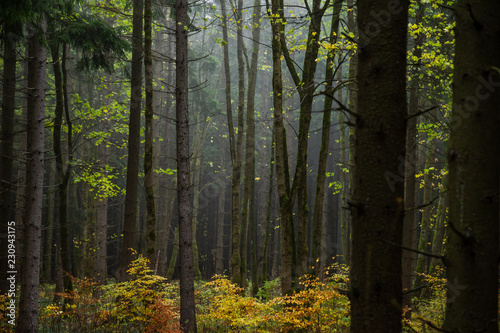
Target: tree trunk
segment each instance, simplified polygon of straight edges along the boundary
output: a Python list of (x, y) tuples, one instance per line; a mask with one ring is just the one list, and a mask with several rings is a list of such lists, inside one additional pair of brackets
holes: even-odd
[[(448, 205), (448, 174), (444, 174), (442, 180), (441, 187), (439, 193), (439, 200), (436, 217), (433, 239), (432, 244), (432, 249), (431, 253), (438, 255), (443, 255), (443, 244), (446, 230), (445, 225), (446, 218)], [(441, 266), (441, 262), (439, 258), (432, 257), (429, 267), (428, 274), (431, 275), (433, 274), (437, 266)], [(445, 170), (448, 168), (445, 166)]]
[[(232, 281), (244, 287), (246, 283), (246, 256), (246, 229), (247, 221), (240, 217), (240, 189), (244, 132), (244, 118), (245, 96), (245, 69), (243, 55), (243, 23), (242, 18), (243, 4), (243, 0), (238, 0), (235, 13), (237, 33), (237, 52), (238, 74), (238, 97), (237, 120), (238, 126), (236, 138), (235, 157), (233, 168), (232, 190), (233, 194), (232, 202), (233, 218), (238, 215), (237, 221), (233, 220), (232, 223), (231, 241), (232, 245), (231, 250), (231, 271)], [(235, 270), (239, 267), (239, 271)]]
[[(342, 252), (342, 263), (348, 266), (350, 265), (350, 240), (349, 225), (347, 215), (347, 200), (348, 190), (347, 174), (346, 170), (350, 170), (347, 159), (346, 132), (346, 118), (342, 109), (338, 112), (339, 134), (340, 158), (340, 182), (341, 186), (340, 193), (340, 220)], [(339, 67), (337, 75), (339, 82), (342, 78), (342, 64), (340, 64), (340, 54), (339, 56)], [(342, 90), (339, 90), (338, 94), (338, 98), (343, 104)]]
[[(358, 84), (356, 75), (358, 71), (358, 51), (352, 51), (348, 69), (348, 76), (350, 82), (348, 86), (349, 97), (348, 102), (348, 108), (350, 112), (348, 119), (349, 124), (348, 137), (348, 144), (349, 150), (348, 165), (349, 175), (348, 179), (349, 185), (349, 198), (351, 198), (354, 190), (354, 178), (353, 178), (355, 167), (355, 163), (354, 156), (355, 158), (356, 129), (354, 125), (356, 120), (354, 115), (357, 113), (358, 107)], [(348, 10), (347, 14), (349, 31), (357, 36), (358, 32), (357, 25), (354, 16), (354, 7), (353, 0), (347, 0), (347, 4)], [(349, 244), (349, 253), (343, 254), (348, 256), (347, 261), (350, 265), (351, 261), (352, 245), (351, 239), (352, 229), (352, 215), (349, 210), (349, 223), (346, 229), (346, 234)]]
[(448, 156), (449, 172), (449, 195), (450, 207), (448, 240), (446, 245), (447, 301), (443, 330), (451, 332), (498, 332), (499, 242), (499, 197), (500, 133), (499, 129), (500, 117), (498, 110), (500, 103), (500, 75), (499, 71), (500, 63), (500, 28), (496, 13), (500, 12), (500, 2), (493, 0), (486, 1), (472, 0), (458, 0), (455, 9), (456, 19), (456, 53), (454, 69), (453, 102), (453, 110), (450, 126), (451, 130)]
[(193, 241), (191, 192), (190, 187), (189, 117), (188, 106), (188, 11), (188, 0), (176, 0), (176, 8), (176, 70), (176, 103), (177, 173), (179, 236), (180, 282), (180, 323), (182, 331), (186, 333), (193, 333), (197, 332), (194, 293)]
[(153, 67), (152, 44), (152, 15), (151, 0), (145, 0), (144, 23), (144, 32), (145, 36), (144, 55), (145, 79), (146, 100), (145, 111), (145, 134), (144, 175), (144, 183), (146, 195), (146, 256), (150, 262), (150, 267), (154, 267), (156, 259), (156, 213), (154, 183), (155, 184), (153, 167), (154, 153), (153, 141), (155, 137), (153, 123), (153, 117), (154, 113), (153, 106)]
[[(425, 206), (423, 209), (422, 218), (420, 225), (420, 233), (418, 245), (418, 251), (428, 253), (430, 249), (429, 249), (431, 229), (431, 215), (434, 205), (431, 197), (432, 195), (432, 184), (433, 172), (429, 169), (433, 164), (435, 144), (434, 138), (429, 138), (426, 155), (426, 158), (424, 168), (424, 189), (423, 202)], [(417, 275), (414, 283), (414, 287), (419, 287), (423, 282), (423, 278), (421, 274), (427, 273), (427, 263), (428, 257), (419, 252), (417, 259), (416, 268)], [(435, 118), (435, 113), (432, 114)]]
[[(67, 88), (66, 53), (66, 45), (62, 44), (63, 52), (62, 60), (59, 56), (59, 45), (55, 44), (51, 48), (52, 57), (54, 62), (53, 66), (56, 95), (56, 102), (54, 123), (53, 136), (53, 146), (56, 164), (56, 177), (58, 186), (59, 222), (59, 240), (64, 286), (64, 292), (69, 292), (73, 289), (70, 274), (72, 273), (71, 260), (71, 252), (69, 242), (68, 211), (68, 189), (71, 171), (71, 157), (72, 143), (71, 122), (69, 118), (69, 110)], [(68, 126), (67, 143), (67, 158), (65, 162), (62, 146), (63, 139), (61, 134), (64, 114), (66, 114), (66, 122)], [(66, 169), (63, 165), (66, 164)]]
[[(415, 176), (417, 165), (417, 117), (413, 116), (407, 120), (406, 147), (406, 152), (404, 162), (404, 169), (398, 174), (399, 178), (404, 176), (404, 180), (398, 178), (398, 181), (404, 181), (405, 201), (405, 213), (403, 231), (403, 245), (405, 248), (416, 249), (418, 239), (417, 235), (416, 212), (416, 181)], [(402, 278), (403, 290), (408, 291), (412, 288), (412, 285), (415, 278), (415, 274), (417, 255), (414, 251), (403, 250), (402, 257)], [(408, 116), (419, 111), (419, 81), (418, 76), (421, 69), (415, 65), (412, 69), (412, 81), (410, 82)], [(418, 34), (415, 38), (413, 55), (420, 59), (422, 54), (423, 34)], [(403, 301), (402, 306), (408, 310), (412, 308), (411, 298), (413, 294), (406, 291), (403, 295)], [(415, 24), (419, 24), (425, 8), (423, 4), (419, 2), (415, 20)], [(405, 311), (405, 318), (411, 319), (411, 311)]]
[[(244, 166), (242, 212), (241, 218), (242, 220), (242, 228), (241, 232), (242, 236), (247, 235), (247, 237), (242, 237), (241, 247), (243, 256), (247, 251), (246, 241), (243, 240), (248, 237), (250, 241), (251, 265), (252, 295), (254, 295), (258, 292), (257, 242), (257, 222), (255, 218), (255, 93), (257, 80), (259, 52), (260, 46), (260, 25), (261, 13), (260, 0), (254, 0), (254, 6), (252, 26), (252, 48), (251, 61), (248, 78), (246, 125), (245, 157)], [(242, 267), (242, 279), (246, 272), (243, 264)]]
[(281, 286), (282, 294), (285, 295), (295, 288), (296, 278), (295, 266), (296, 262), (295, 251), (295, 239), (293, 222), (289, 195), (290, 191), (290, 183), (286, 131), (283, 122), (283, 88), (281, 62), (282, 51), (281, 36), (284, 26), (282, 18), (283, 16), (283, 10), (282, 5), (279, 0), (273, 0), (271, 16), (272, 35), (273, 83), (274, 128), (276, 143), (276, 159), (277, 191), (279, 200), (280, 214), (281, 254)]
[[(400, 182), (393, 184), (389, 182), (391, 175), (398, 174), (399, 158), (405, 154), (406, 121), (406, 52), (408, 1), (403, 1), (399, 4), (388, 8), (386, 3), (374, 0), (358, 2), (359, 44), (358, 71), (357, 78), (359, 90), (357, 115), (355, 124), (356, 136), (354, 161), (353, 192), (350, 204), (352, 215), (351, 311), (351, 333), (401, 332), (402, 300), (401, 268), (402, 254), (401, 250), (404, 212), (404, 184)], [(374, 22), (373, 13), (377, 13), (380, 20)], [(382, 20), (383, 16), (391, 19)]]
[(142, 44), (143, 24), (143, 0), (134, 0), (133, 5), (133, 15), (132, 22), (133, 26), (132, 37), (132, 58), (130, 108), (128, 148), (128, 158), (127, 165), (125, 207), (123, 230), (123, 238), (121, 252), (120, 264), (117, 273), (117, 277), (119, 281), (127, 281), (129, 277), (126, 271), (133, 260), (133, 254), (131, 250), (135, 247), (135, 235), (137, 219), (137, 200), (139, 169), (141, 114), (142, 88), (142, 64), (143, 48)]
[(312, 107), (314, 99), (314, 93), (316, 88), (315, 77), (319, 47), (320, 46), (319, 39), (321, 32), (321, 23), (323, 15), (330, 1), (328, 0), (321, 7), (321, 0), (314, 0), (312, 6), (310, 13), (310, 22), (308, 30), (307, 44), (302, 69), (302, 76), (300, 79), (296, 70), (294, 61), (290, 57), (285, 41), (284, 30), (280, 31), (281, 36), (282, 50), (286, 63), (293, 80), (301, 101), (300, 106), (297, 158), (293, 182), (289, 196), (289, 210), (293, 209), (295, 197), (297, 200), (298, 211), (297, 218), (297, 240), (296, 244), (297, 268), (297, 275), (300, 276), (306, 273), (307, 269), (309, 249), (308, 248), (309, 210), (307, 188), (307, 157), (309, 137), (309, 131), (312, 114)]
[[(219, 180), (219, 193), (218, 204), (217, 227), (216, 247), (215, 274), (223, 274), (224, 268), (224, 259), (223, 255), (224, 235), (225, 210), (226, 184), (225, 177), (221, 176)], [(224, 164), (223, 149), (221, 149), (219, 153), (223, 166)]]
[(270, 252), (271, 227), (271, 217), (273, 197), (274, 181), (275, 155), (275, 131), (273, 127), (272, 131), (271, 150), (269, 156), (269, 171), (268, 190), (266, 210), (265, 217), (265, 228), (264, 249), (263, 253), (262, 276), (262, 282), (269, 280), (268, 271)]
[[(25, 259), (23, 263), (18, 323), (16, 333), (38, 332), (38, 304), (40, 263), (42, 207), (43, 193), (44, 140), (45, 100), (46, 64), (46, 51), (44, 47), (39, 41), (39, 35), (35, 32), (39, 29), (31, 23), (28, 27), (29, 38), (28, 79), (28, 104), (27, 147), (28, 154), (27, 163), (26, 198), (26, 213), (24, 253)], [(43, 15), (39, 24), (40, 31), (44, 35), (46, 24)]]
[[(12, 173), (13, 165), (14, 125), (16, 93), (16, 42), (10, 33), (10, 26), (4, 26), (4, 37), (3, 82), (2, 111), (0, 129), (0, 194), (0, 210), (5, 220), (0, 223), (0, 237), (7, 240), (8, 230), (7, 222), (11, 220), (12, 192)], [(0, 286), (0, 294), (7, 293), (9, 289), (9, 282), (7, 281), (8, 261), (7, 243), (2, 238), (2, 247), (0, 254), (0, 267), (1, 271)]]
[[(333, 85), (336, 47), (328, 51), (325, 74), (325, 80), (326, 84), (325, 89), (325, 100), (323, 110), (322, 133), (320, 151), (318, 161), (318, 171), (316, 185), (316, 191), (313, 214), (313, 227), (311, 259), (314, 261), (311, 263), (314, 267), (318, 274), (324, 263), (320, 261), (322, 257), (321, 250), (322, 224), (323, 210), (326, 182), (326, 169), (328, 158), (328, 154), (330, 139), (331, 114), (332, 112), (333, 99), (331, 96), (334, 92)], [(333, 19), (330, 32), (329, 43), (333, 46), (337, 41), (340, 18), (340, 12), (343, 0), (336, 0), (334, 5), (333, 14)]]

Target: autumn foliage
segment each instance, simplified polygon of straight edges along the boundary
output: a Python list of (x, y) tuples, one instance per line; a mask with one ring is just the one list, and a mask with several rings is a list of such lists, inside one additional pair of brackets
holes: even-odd
[[(324, 271), (321, 276), (306, 275), (301, 278), (299, 288), (291, 295), (281, 296), (279, 279), (268, 281), (263, 284), (255, 298), (248, 294), (251, 288), (244, 289), (234, 284), (226, 276), (216, 275), (210, 282), (198, 282), (196, 286), (196, 303), (198, 332), (348, 332), (350, 325), (350, 304), (346, 293), (348, 289), (348, 274), (347, 267), (335, 264)], [(153, 274), (147, 259), (140, 255), (132, 263), (128, 271), (132, 279), (122, 283), (111, 282), (101, 287), (89, 279), (73, 279), (74, 292), (62, 295), (67, 305), (53, 302), (54, 295), (53, 286), (44, 285), (40, 293), (40, 332), (111, 332), (180, 333), (179, 322), (179, 292), (178, 283)], [(423, 274), (423, 280), (427, 286), (424, 297), (414, 297), (411, 320), (403, 319), (405, 326), (405, 332), (425, 332), (434, 327), (441, 327), (444, 317), (446, 302), (451, 301), (446, 294), (446, 289), (449, 283), (443, 276), (443, 270), (439, 269), (431, 276)], [(3, 319), (0, 325), (0, 332), (9, 332), (10, 328)], [(6, 298), (0, 298), (1, 315), (5, 314)], [(98, 298), (94, 297), (99, 287), (102, 296)], [(454, 287), (460, 292), (460, 284)]]

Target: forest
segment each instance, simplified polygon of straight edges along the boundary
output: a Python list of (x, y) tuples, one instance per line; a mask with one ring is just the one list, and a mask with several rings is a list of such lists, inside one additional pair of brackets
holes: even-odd
[(452, 333), (499, 333), (500, 182), (500, 0), (3, 0), (0, 5), (0, 217), (0, 332), (347, 332), (356, 333), (443, 332)]

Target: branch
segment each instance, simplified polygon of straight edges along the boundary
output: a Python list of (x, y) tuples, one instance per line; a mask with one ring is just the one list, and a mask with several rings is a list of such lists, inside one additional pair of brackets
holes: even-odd
[(432, 328), (440, 332), (451, 333), (452, 333), (452, 332), (442, 329), (436, 326), (431, 322), (425, 319), (419, 317), (418, 319), (420, 320)]
[(426, 252), (417, 250), (417, 249), (412, 248), (397, 244), (385, 240), (381, 240), (384, 242), (391, 245), (401, 248), (401, 249), (416, 253), (426, 256), (443, 260), (444, 258), (444, 256)]
[(428, 202), (415, 207), (406, 209), (406, 211), (409, 211), (421, 209), (431, 205), (440, 197), (439, 195), (435, 197)]
[(405, 119), (406, 120), (408, 120), (414, 117), (416, 117), (420, 115), (424, 114), (433, 110), (439, 107), (437, 106), (433, 106), (429, 108), (412, 114), (408, 115)]
[(355, 117), (356, 117), (360, 116), (356, 113), (352, 111), (347, 107), (332, 94), (326, 91), (320, 91), (322, 92), (318, 93), (326, 96), (334, 100), (340, 107), (340, 109), (345, 111), (351, 115)]

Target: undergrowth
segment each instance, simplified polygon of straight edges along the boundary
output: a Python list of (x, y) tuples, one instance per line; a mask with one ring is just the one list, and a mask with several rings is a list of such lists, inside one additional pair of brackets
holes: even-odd
[[(348, 332), (350, 324), (350, 305), (346, 293), (348, 286), (348, 272), (346, 267), (336, 264), (326, 269), (320, 278), (312, 275), (303, 276), (296, 292), (291, 295), (282, 296), (280, 290), (280, 279), (264, 282), (255, 298), (251, 296), (224, 276), (216, 274), (210, 282), (196, 282), (196, 304), (198, 332), (341, 332)], [(87, 278), (79, 279), (73, 278), (74, 291), (61, 295), (66, 304), (54, 302), (54, 287), (50, 285), (42, 285), (40, 296), (39, 332), (147, 332), (180, 333), (179, 320), (179, 290), (178, 283), (153, 274), (147, 259), (139, 255), (129, 268), (128, 273), (131, 277), (129, 281), (120, 283), (110, 282), (104, 286), (99, 286), (93, 281)], [(444, 317), (446, 302), (446, 282), (440, 270), (436, 275), (423, 277), (429, 288), (425, 295), (413, 298), (412, 320), (404, 319), (406, 332), (432, 332), (434, 327), (441, 327)], [(0, 332), (10, 332), (13, 327), (7, 324), (6, 318), (8, 299), (0, 294)]]

